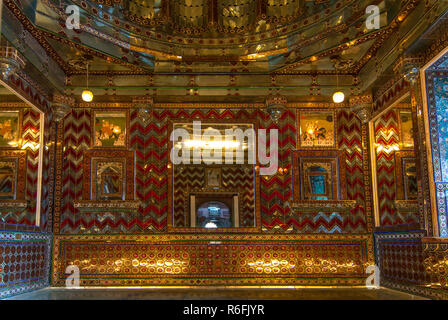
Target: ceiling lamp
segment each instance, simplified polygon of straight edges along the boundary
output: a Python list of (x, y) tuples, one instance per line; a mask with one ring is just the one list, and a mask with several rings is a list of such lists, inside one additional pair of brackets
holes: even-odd
[(333, 99), (334, 103), (340, 103), (344, 102), (345, 98), (345, 94), (341, 91), (338, 91), (333, 94)]
[(93, 93), (88, 88), (88, 79), (89, 67), (89, 63), (87, 63), (87, 73), (86, 84), (86, 88), (87, 89), (83, 90), (81, 97), (82, 95), (82, 100), (86, 102), (91, 102), (93, 99)]
[(83, 90), (82, 95), (82, 99), (86, 102), (91, 102), (93, 99), (93, 94), (90, 90), (86, 89), (87, 90)]
[[(338, 104), (344, 102), (345, 98), (345, 94), (341, 91), (336, 91), (333, 95), (333, 101)], [(338, 74), (337, 77), (337, 88), (339, 88)]]

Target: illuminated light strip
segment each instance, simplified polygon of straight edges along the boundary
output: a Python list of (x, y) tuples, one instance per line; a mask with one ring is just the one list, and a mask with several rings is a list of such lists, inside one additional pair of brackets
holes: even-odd
[(172, 60), (182, 60), (182, 56), (179, 56), (165, 53), (142, 47), (135, 46), (133, 45), (129, 45), (129, 49), (134, 51), (139, 52), (146, 53), (154, 56), (161, 57)]
[(259, 53), (247, 54), (249, 55), (242, 56), (241, 55), (240, 60), (246, 61), (247, 60), (255, 60), (258, 58), (264, 58), (270, 56), (287, 53), (289, 52), (289, 49), (287, 48), (281, 48), (283, 49), (279, 49), (267, 51)]
[(203, 148), (220, 149), (225, 148), (230, 149), (234, 149), (240, 147), (240, 143), (237, 141), (213, 141), (193, 140), (188, 140), (183, 144), (188, 148)]

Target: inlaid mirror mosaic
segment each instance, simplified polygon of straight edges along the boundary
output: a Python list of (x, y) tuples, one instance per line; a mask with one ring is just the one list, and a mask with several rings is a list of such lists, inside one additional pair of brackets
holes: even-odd
[[(172, 130), (183, 130), (184, 136), (172, 141), (175, 152), (183, 153), (179, 149), (188, 150), (188, 154), (181, 163), (170, 163), (169, 168), (171, 176), (170, 185), (172, 192), (170, 202), (170, 210), (172, 225), (175, 231), (189, 230), (193, 228), (198, 231), (210, 230), (221, 231), (228, 231), (246, 229), (255, 230), (260, 209), (255, 205), (259, 196), (256, 187), (259, 182), (259, 176), (256, 170), (256, 164), (249, 162), (249, 146), (256, 143), (243, 133), (255, 129), (255, 125), (250, 123), (202, 123), (200, 131), (194, 128), (193, 123), (172, 123)], [(229, 130), (241, 130), (242, 136), (230, 135)], [(214, 132), (213, 137), (205, 138), (207, 132)]]
[(48, 163), (48, 157), (43, 164), (43, 153), (49, 149), (42, 148), (43, 137), (42, 133), (43, 125), (43, 117), (40, 112), (22, 103), (9, 103), (7, 107), (0, 104), (0, 223), (13, 228), (15, 224), (28, 228), (40, 227), (43, 222), (41, 213), (47, 206), (46, 200), (42, 200), (42, 183), (43, 175), (47, 176), (49, 172), (43, 172), (42, 166)]

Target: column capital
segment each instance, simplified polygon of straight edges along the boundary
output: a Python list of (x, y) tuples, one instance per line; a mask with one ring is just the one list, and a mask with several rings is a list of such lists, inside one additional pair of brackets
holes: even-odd
[(150, 119), (150, 115), (154, 102), (153, 98), (149, 96), (144, 96), (146, 97), (135, 97), (132, 99), (132, 103), (133, 107), (138, 109), (138, 116), (143, 122), (144, 123), (148, 122)]
[(369, 121), (372, 114), (373, 104), (373, 98), (371, 94), (366, 94), (368, 95), (356, 96), (350, 98), (349, 103), (351, 111), (356, 114), (363, 123), (367, 123)]
[(69, 112), (71, 112), (72, 108), (75, 104), (75, 100), (73, 97), (69, 97), (61, 94), (53, 94), (52, 99), (51, 107), (53, 112), (53, 119), (57, 122), (61, 121)]
[(282, 114), (285, 108), (288, 101), (286, 97), (280, 95), (276, 95), (274, 96), (270, 96), (266, 98), (266, 109), (272, 119), (276, 122), (278, 121)]

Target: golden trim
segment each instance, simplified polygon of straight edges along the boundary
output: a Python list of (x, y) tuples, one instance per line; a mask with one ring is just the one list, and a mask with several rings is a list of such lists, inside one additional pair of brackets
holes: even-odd
[(373, 198), (374, 227), (380, 227), (381, 223), (379, 211), (379, 202), (378, 191), (377, 172), (376, 154), (375, 139), (376, 141), (375, 135), (375, 131), (374, 127), (375, 119), (372, 119), (369, 123), (370, 150), (371, 166), (372, 188), (371, 190)]
[[(429, 119), (427, 98), (426, 89), (426, 74), (425, 76), (426, 69), (431, 65), (423, 67), (420, 71), (421, 88), (423, 108), (424, 123), (426, 135), (426, 149), (427, 165), (429, 185), (431, 208), (431, 212), (433, 227), (433, 232), (432, 236), (436, 237), (440, 237), (436, 195), (434, 178), (433, 161), (432, 156), (431, 143)], [(448, 47), (447, 50), (448, 53)]]

